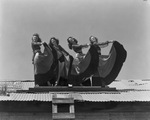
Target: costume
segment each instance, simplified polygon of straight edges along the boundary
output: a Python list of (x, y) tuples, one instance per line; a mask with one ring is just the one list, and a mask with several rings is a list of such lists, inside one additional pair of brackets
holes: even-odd
[(37, 51), (38, 53), (41, 49), (40, 46), (42, 42), (36, 42), (32, 41), (31, 44), (31, 45), (33, 52), (32, 63), (34, 61), (34, 57), (36, 53)]

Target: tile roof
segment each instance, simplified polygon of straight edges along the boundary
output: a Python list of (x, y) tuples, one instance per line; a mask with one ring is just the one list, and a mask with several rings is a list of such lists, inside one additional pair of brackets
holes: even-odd
[(10, 101), (12, 98), (8, 96), (0, 96), (0, 101)]
[[(131, 89), (150, 90), (150, 82), (149, 78), (148, 80), (142, 80), (138, 79), (140, 80), (136, 79), (138, 80), (117, 80), (113, 82), (108, 86), (111, 87), (116, 87), (116, 89)], [(29, 88), (33, 88), (34, 86), (34, 82), (32, 81), (0, 81), (0, 89), (3, 85), (7, 85), (8, 87), (9, 88), (17, 90), (28, 90)]]
[[(100, 102), (107, 102), (111, 101), (118, 102), (133, 102), (137, 101), (142, 102), (150, 102), (150, 91), (130, 91), (128, 92), (121, 92), (113, 93), (107, 92), (109, 93), (101, 92), (103, 93), (97, 92), (91, 92), (85, 93), (87, 92), (73, 93), (58, 93), (56, 94), (60, 97), (64, 97), (70, 94), (75, 100), (79, 101), (83, 101)], [(0, 96), (0, 101), (52, 101), (52, 95), (55, 93), (10, 93), (10, 96)]]
[[(75, 92), (71, 93), (72, 97), (76, 100), (78, 101), (82, 101), (101, 102), (107, 102), (111, 101), (120, 102), (133, 102), (137, 101), (142, 102), (150, 102), (150, 80), (143, 80), (145, 81), (139, 80), (122, 80), (118, 81), (114, 81), (111, 85), (110, 83), (109, 87), (117, 87), (115, 88), (119, 91), (117, 92), (108, 92), (104, 91), (100, 92)], [(39, 93), (18, 93), (12, 92), (14, 93), (9, 93), (9, 96), (1, 96), (0, 94), (0, 101), (52, 101), (52, 95), (55, 94), (51, 92)], [(20, 90), (27, 90), (30, 88), (34, 87), (34, 82), (13, 82), (8, 84), (11, 86), (13, 85)], [(60, 92), (62, 91), (56, 93), (60, 96), (58, 97), (63, 97), (69, 95), (69, 92)]]
[(82, 94), (82, 96), (83, 100), (87, 101), (100, 102), (106, 102), (110, 101), (121, 102), (132, 102), (136, 101), (143, 102), (150, 102), (150, 91), (131, 91), (129, 92), (124, 92), (112, 94), (108, 93), (109, 94), (104, 93), (100, 94), (89, 94), (91, 95), (87, 94)]
[(51, 101), (52, 99), (52, 94), (46, 93), (35, 93), (37, 94), (29, 93), (11, 93), (10, 95), (11, 101)]

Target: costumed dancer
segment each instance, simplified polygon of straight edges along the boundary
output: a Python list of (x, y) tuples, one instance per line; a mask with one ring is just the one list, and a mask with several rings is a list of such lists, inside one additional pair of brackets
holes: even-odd
[(79, 70), (78, 64), (84, 59), (85, 55), (82, 51), (83, 48), (87, 48), (89, 45), (90, 44), (80, 45), (79, 45), (77, 40), (75, 38), (71, 37), (70, 37), (67, 39), (68, 43), (68, 47), (74, 51), (76, 53), (75, 58), (73, 64), (74, 64), (76, 68), (76, 71), (79, 75), (80, 72), (80, 68)]
[[(97, 50), (99, 54), (100, 57), (101, 55), (101, 48), (107, 47), (109, 44), (109, 43), (113, 43), (113, 41), (99, 42), (98, 43), (98, 38), (93, 36), (90, 36), (89, 38), (90, 44), (95, 45), (96, 45)], [(105, 87), (105, 84), (103, 80), (101, 80), (102, 87)], [(96, 77), (92, 77), (92, 81), (94, 81), (94, 78)], [(101, 63), (99, 61), (99, 67)]]
[(41, 48), (40, 47), (43, 43), (40, 37), (39, 38), (39, 34), (35, 33), (34, 35), (33, 33), (31, 45), (33, 52), (32, 60), (32, 64), (34, 64), (34, 57), (37, 52), (41, 52)]
[[(58, 74), (57, 79), (55, 85), (55, 87), (58, 83), (60, 78), (61, 71), (64, 72), (68, 72), (65, 70), (63, 70), (63, 66), (65, 66), (65, 57), (69, 55), (69, 54), (59, 43), (59, 39), (58, 39), (54, 37), (52, 37), (51, 39), (50, 37), (49, 45), (52, 49), (53, 55), (55, 55), (54, 58), (55, 58), (55, 62), (59, 67), (58, 69), (57, 67), (56, 73)], [(63, 73), (66, 75), (67, 75), (67, 73)]]
[(68, 56), (69, 54), (59, 43), (59, 39), (58, 39), (54, 37), (52, 37), (49, 42), (49, 46), (54, 48), (58, 53), (59, 51), (58, 55), (59, 61), (62, 62), (64, 61), (63, 56), (64, 54), (64, 56)]

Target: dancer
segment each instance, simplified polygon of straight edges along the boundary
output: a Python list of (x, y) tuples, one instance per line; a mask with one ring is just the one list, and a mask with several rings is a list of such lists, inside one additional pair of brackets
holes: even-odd
[(59, 82), (60, 79), (62, 79), (66, 80), (67, 78), (68, 68), (67, 70), (65, 60), (68, 55), (69, 57), (69, 53), (59, 44), (59, 39), (58, 39), (54, 37), (52, 37), (51, 39), (50, 37), (49, 45), (52, 49), (52, 50), (54, 57), (54, 62), (57, 67), (55, 71), (56, 71), (56, 77), (57, 75), (55, 86), (57, 86)]
[(37, 52), (41, 52), (41, 48), (40, 47), (43, 43), (40, 37), (39, 38), (39, 34), (35, 33), (34, 35), (33, 33), (31, 45), (33, 51), (32, 64), (34, 63), (34, 57), (36, 53)]
[(74, 51), (76, 53), (75, 58), (73, 63), (76, 67), (76, 71), (79, 75), (80, 71), (80, 68), (79, 70), (78, 64), (83, 60), (85, 55), (82, 51), (83, 48), (87, 48), (89, 45), (90, 44), (80, 45), (79, 45), (77, 40), (75, 38), (71, 37), (70, 37), (67, 39), (68, 43), (68, 47)]
[[(101, 48), (107, 47), (109, 44), (109, 43), (113, 43), (114, 41), (98, 42), (98, 38), (93, 36), (90, 36), (89, 39), (91, 45), (95, 45), (95, 46), (97, 49), (99, 56), (100, 57), (101, 55)], [(101, 79), (98, 80), (101, 81), (101, 87), (106, 87), (105, 84), (105, 82)], [(101, 77), (97, 76), (99, 77), (95, 76), (94, 76), (90, 79), (93, 79), (91, 81), (93, 82), (99, 78)], [(99, 63), (99, 66), (98, 67), (102, 66), (101, 65), (100, 61)], [(98, 71), (98, 70), (97, 69), (97, 71)], [(96, 74), (97, 74), (97, 73), (96, 72)], [(100, 59), (100, 58), (99, 58), (99, 59)]]

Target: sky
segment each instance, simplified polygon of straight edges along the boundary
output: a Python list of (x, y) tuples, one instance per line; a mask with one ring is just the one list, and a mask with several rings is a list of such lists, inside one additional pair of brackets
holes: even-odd
[[(67, 38), (71, 36), (75, 37), (79, 42), (79, 44), (84, 44), (89, 42), (89, 37), (92, 35), (96, 36), (99, 40), (99, 42), (104, 42), (108, 40), (115, 40), (119, 42), (123, 45), (127, 52), (127, 58), (117, 78), (115, 79), (150, 79), (150, 54), (149, 56), (150, 48), (150, 0), (83, 0), (0, 0), (0, 80), (33, 80), (34, 76), (33, 67), (31, 59), (32, 59), (31, 38), (34, 33), (39, 33), (42, 40), (48, 43), (51, 37), (55, 37), (59, 39), (61, 46), (65, 48), (70, 54), (74, 55), (75, 53), (68, 48), (67, 42)], [(104, 54), (107, 54), (109, 46), (103, 50)], [(84, 52), (88, 52), (85, 49)]]

